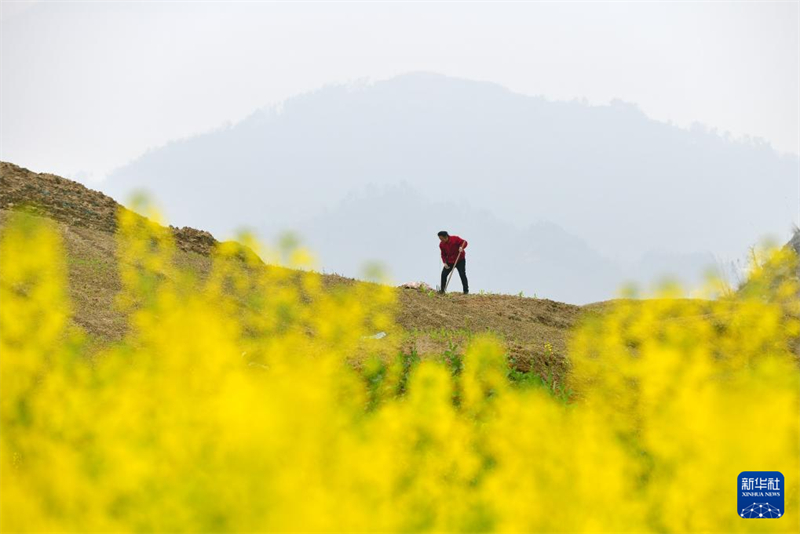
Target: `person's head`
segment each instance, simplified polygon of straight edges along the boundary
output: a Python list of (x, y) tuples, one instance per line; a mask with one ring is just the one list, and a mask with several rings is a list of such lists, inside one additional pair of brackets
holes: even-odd
[(438, 231), (438, 236), (441, 241), (446, 241), (449, 239), (449, 235), (447, 231), (440, 231), (439, 233)]

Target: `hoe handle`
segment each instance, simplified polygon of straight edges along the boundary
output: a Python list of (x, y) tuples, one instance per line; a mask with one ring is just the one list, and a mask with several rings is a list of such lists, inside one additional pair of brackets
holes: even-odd
[(448, 274), (443, 292), (446, 292), (447, 287), (449, 286), (449, 282), (452, 276), (455, 269), (455, 267), (458, 262), (460, 258), (461, 252), (461, 250), (459, 250), (456, 260), (451, 268), (450, 273)]

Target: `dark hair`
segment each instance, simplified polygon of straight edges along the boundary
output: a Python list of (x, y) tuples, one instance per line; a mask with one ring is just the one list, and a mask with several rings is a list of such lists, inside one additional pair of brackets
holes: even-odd
[(450, 237), (449, 236), (448, 232), (443, 230), (444, 231), (439, 231), (437, 235), (439, 236), (448, 237)]

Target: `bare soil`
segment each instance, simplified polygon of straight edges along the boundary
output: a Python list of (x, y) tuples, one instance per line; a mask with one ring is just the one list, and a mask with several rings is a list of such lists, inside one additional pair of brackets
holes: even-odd
[[(62, 236), (66, 249), (69, 274), (69, 290), (73, 305), (73, 321), (101, 345), (121, 339), (125, 335), (126, 319), (114, 306), (115, 296), (121, 287), (117, 268), (115, 232), (117, 210), (124, 208), (113, 199), (78, 183), (52, 174), (36, 173), (7, 162), (0, 162), (0, 227), (7, 221), (8, 211), (23, 208), (34, 214), (54, 221)], [(535, 372), (543, 376), (563, 376), (567, 369), (566, 348), (568, 333), (584, 312), (581, 307), (544, 299), (492, 294), (449, 294), (444, 296), (422, 290), (398, 288), (397, 324), (403, 329), (402, 351), (415, 351), (423, 358), (440, 356), (446, 350), (461, 355), (473, 336), (488, 331), (503, 341), (518, 370)], [(211, 253), (218, 242), (210, 233), (196, 229), (170, 227), (179, 250), (175, 260), (179, 266), (194, 271), (202, 282), (211, 268)], [(326, 287), (362, 283), (356, 280), (336, 275), (323, 275)], [(548, 343), (553, 350), (545, 350)]]

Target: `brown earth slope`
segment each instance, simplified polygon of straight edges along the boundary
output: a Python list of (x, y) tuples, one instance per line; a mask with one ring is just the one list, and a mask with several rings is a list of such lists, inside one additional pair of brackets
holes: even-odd
[[(19, 166), (5, 162), (0, 162), (0, 209), (7, 210), (25, 206), (28, 210), (53, 219), (71, 227), (81, 227), (113, 234), (117, 227), (116, 214), (121, 205), (111, 198), (98, 191), (92, 190), (76, 182), (48, 173), (35, 173)], [(186, 251), (209, 255), (217, 241), (210, 233), (187, 227), (179, 228), (171, 227), (179, 248)]]
[[(120, 288), (115, 253), (116, 211), (122, 207), (110, 197), (70, 180), (52, 174), (36, 173), (10, 163), (0, 162), (0, 226), (6, 222), (10, 210), (25, 206), (36, 214), (55, 221), (63, 238), (68, 258), (70, 293), (74, 310), (73, 320), (101, 345), (121, 338), (125, 331), (125, 319), (115, 310), (114, 297)], [(543, 376), (561, 376), (566, 370), (566, 335), (581, 313), (581, 307), (547, 300), (504, 295), (487, 294), (439, 296), (422, 290), (398, 288), (398, 325), (406, 332), (402, 344), (405, 351), (414, 350), (423, 357), (440, 354), (445, 350), (461, 353), (471, 337), (477, 333), (492, 332), (503, 340), (518, 369), (525, 371), (532, 369)], [(202, 281), (211, 268), (211, 252), (218, 242), (207, 232), (190, 228), (172, 228), (179, 250), (175, 261), (182, 267), (193, 270)], [(355, 280), (335, 275), (323, 275), (326, 286), (360, 283)]]

